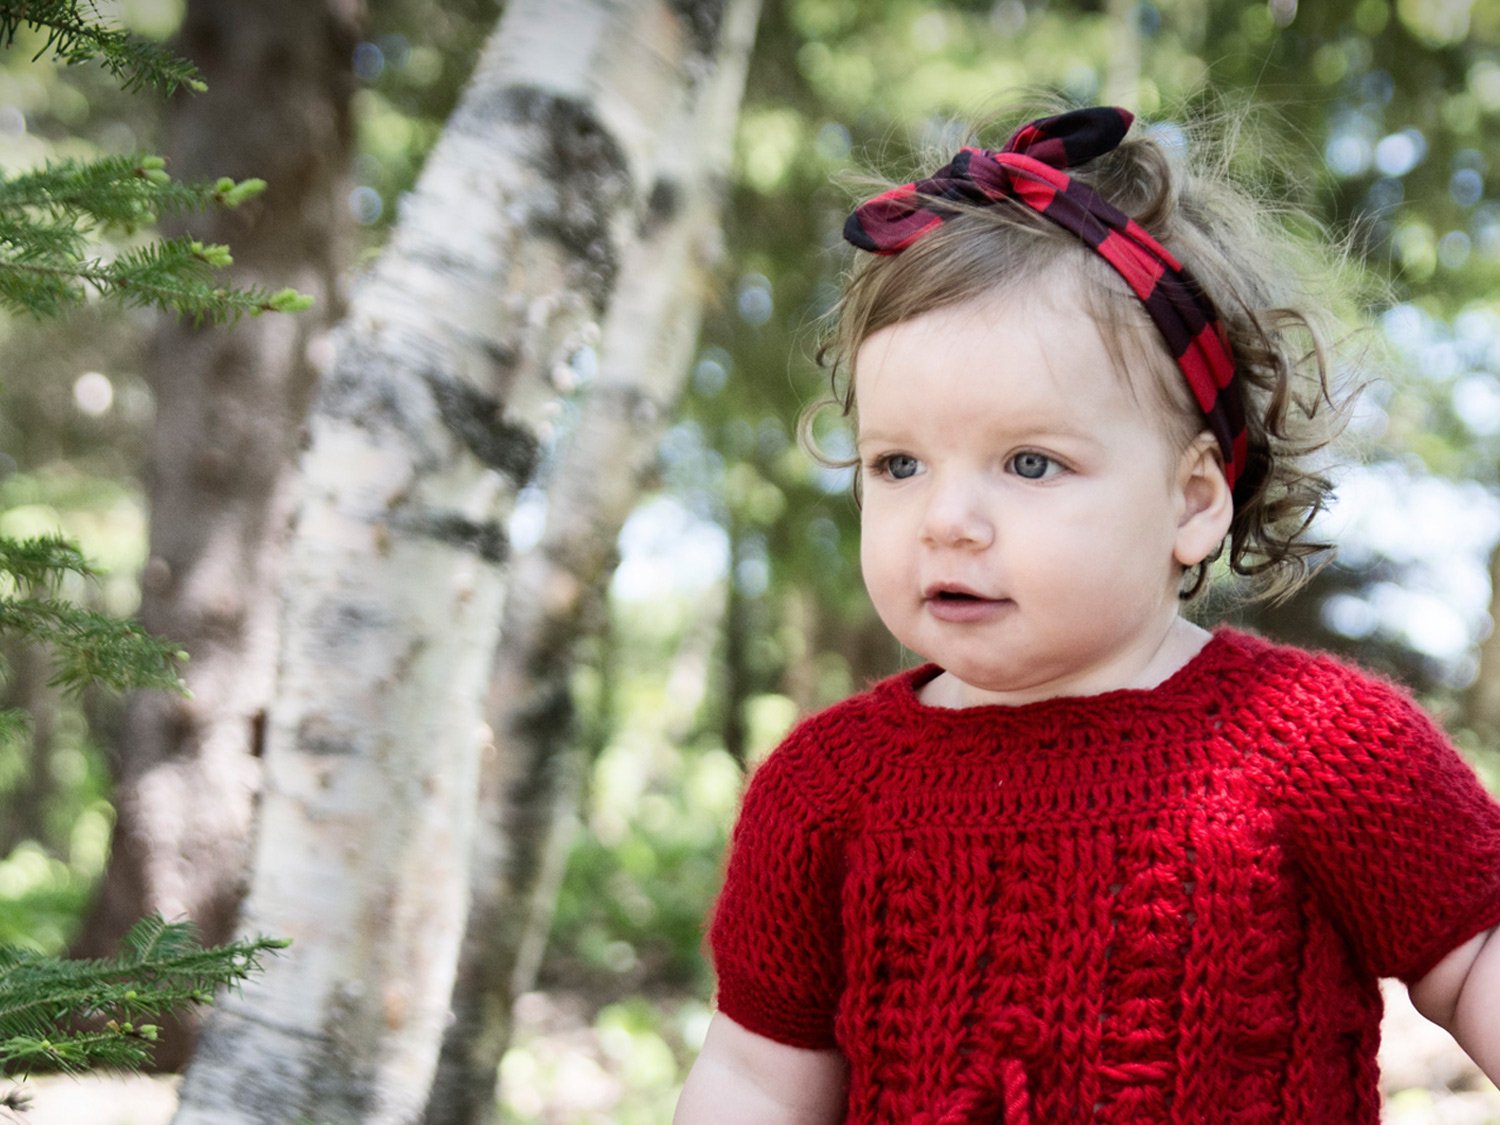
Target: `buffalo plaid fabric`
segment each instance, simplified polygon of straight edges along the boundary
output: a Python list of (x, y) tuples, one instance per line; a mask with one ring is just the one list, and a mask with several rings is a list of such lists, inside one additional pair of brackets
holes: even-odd
[(1008, 200), (1028, 208), (1077, 236), (1115, 269), (1141, 301), (1179, 367), (1222, 450), (1228, 481), (1232, 489), (1244, 481), (1247, 450), (1242, 401), (1234, 380), (1235, 366), (1221, 322), (1196, 281), (1174, 256), (1138, 224), (1091, 189), (1067, 175), (1065, 170), (1106, 154), (1122, 141), (1134, 118), (1119, 107), (1092, 107), (1030, 122), (1015, 132), (999, 152), (967, 146), (931, 177), (898, 187), (861, 204), (847, 219), (843, 236), (857, 248), (884, 255), (897, 253), (958, 212), (945, 201), (982, 207)]

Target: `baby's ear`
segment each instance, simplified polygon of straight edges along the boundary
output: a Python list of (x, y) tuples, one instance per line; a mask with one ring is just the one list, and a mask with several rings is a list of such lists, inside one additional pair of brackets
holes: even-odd
[(1174, 545), (1174, 559), (1185, 568), (1191, 568), (1213, 554), (1228, 533), (1233, 519), (1233, 497), (1225, 475), (1219, 444), (1211, 433), (1205, 432), (1198, 435), (1184, 452), (1179, 463), (1176, 484), (1176, 496), (1179, 507), (1178, 527)]

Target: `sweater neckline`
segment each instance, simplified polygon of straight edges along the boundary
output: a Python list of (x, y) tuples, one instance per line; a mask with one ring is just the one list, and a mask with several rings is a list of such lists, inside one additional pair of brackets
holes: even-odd
[(1225, 626), (1218, 626), (1198, 653), (1163, 681), (1151, 688), (1124, 688), (1091, 695), (1067, 695), (1018, 704), (987, 703), (964, 708), (948, 708), (926, 704), (917, 695), (921, 687), (944, 671), (940, 666), (930, 662), (894, 675), (877, 687), (892, 709), (889, 713), (898, 725), (956, 732), (988, 730), (998, 726), (1040, 735), (1050, 732), (1066, 732), (1070, 743), (1080, 736), (1140, 725), (1147, 716), (1158, 733), (1191, 721), (1196, 727), (1206, 711), (1213, 710), (1223, 695), (1223, 672), (1244, 666), (1253, 649), (1265, 645), (1253, 636)]

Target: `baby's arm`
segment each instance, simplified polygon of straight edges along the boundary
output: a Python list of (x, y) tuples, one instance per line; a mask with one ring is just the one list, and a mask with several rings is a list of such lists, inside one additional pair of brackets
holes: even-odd
[(1460, 946), (1410, 988), (1410, 995), (1414, 1005), (1423, 1015), (1447, 1029), (1490, 1079), (1500, 1085), (1500, 1000), (1500, 928), (1492, 928)]
[(837, 1050), (814, 1050), (788, 1046), (750, 1031), (720, 1013), (713, 1017), (702, 1049), (689, 1074), (673, 1120), (674, 1125), (829, 1125), (843, 1120), (847, 1064)]

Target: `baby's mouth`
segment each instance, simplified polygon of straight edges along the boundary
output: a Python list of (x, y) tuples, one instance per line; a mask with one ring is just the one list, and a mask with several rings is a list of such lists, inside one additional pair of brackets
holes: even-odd
[(962, 585), (935, 585), (928, 586), (923, 592), (925, 600), (958, 603), (999, 600), (987, 596)]
[(1005, 597), (993, 597), (964, 588), (933, 588), (925, 594), (925, 612), (938, 621), (957, 626), (978, 625), (994, 621), (1001, 615), (1007, 612), (1012, 603)]

